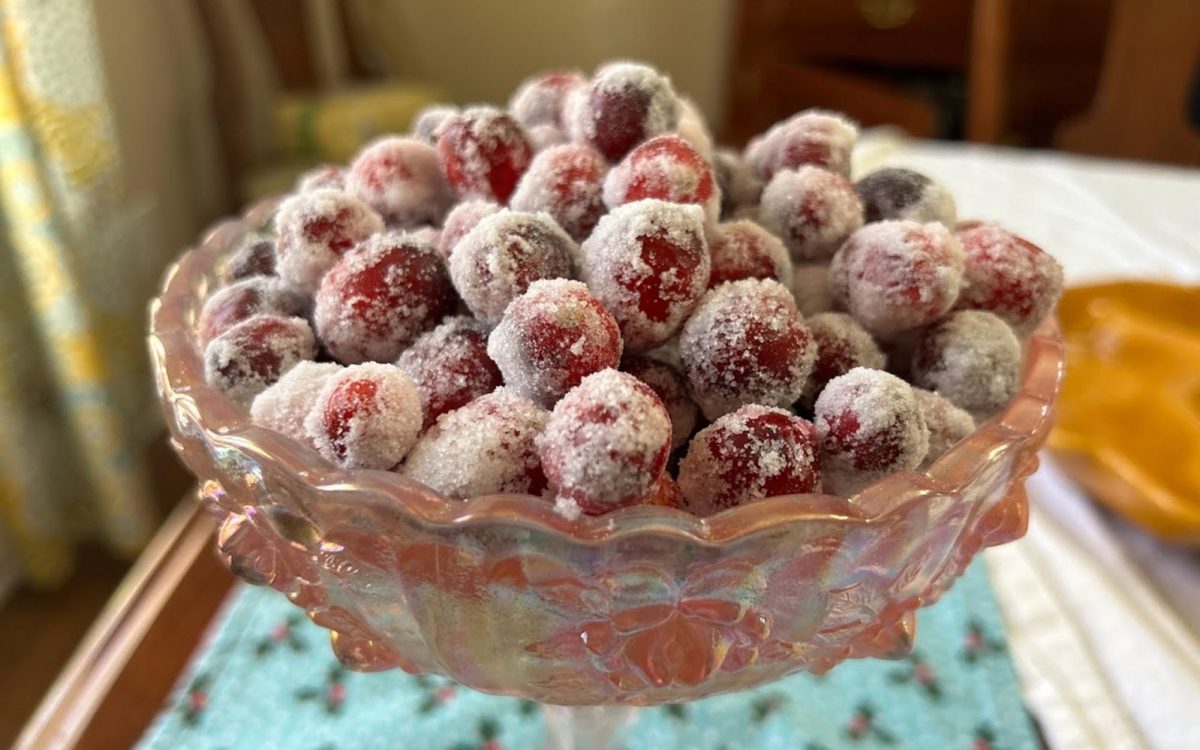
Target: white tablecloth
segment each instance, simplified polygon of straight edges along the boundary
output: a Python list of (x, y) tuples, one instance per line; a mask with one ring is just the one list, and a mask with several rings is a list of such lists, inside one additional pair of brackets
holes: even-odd
[[(1027, 484), (1032, 506), (1030, 530), (1023, 540), (985, 553), (1009, 628), (1013, 654), (1028, 702), (1054, 748), (1157, 748), (1200, 749), (1200, 555), (1166, 546), (1097, 510), (1080, 490), (1044, 457), (1044, 466)], [(855, 157), (856, 176), (881, 166), (905, 166), (921, 171), (946, 185), (957, 198), (961, 217), (992, 219), (1040, 244), (1062, 261), (1068, 285), (1131, 277), (1200, 284), (1200, 171), (971, 145), (908, 141), (885, 132), (869, 133)]]

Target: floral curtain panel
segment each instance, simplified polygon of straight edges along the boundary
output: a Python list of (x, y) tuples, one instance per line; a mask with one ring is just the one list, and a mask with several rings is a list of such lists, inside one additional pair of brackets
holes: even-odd
[(84, 0), (6, 0), (0, 4), (0, 530), (15, 551), (25, 576), (35, 583), (52, 585), (70, 571), (70, 542), (81, 537), (97, 537), (118, 551), (131, 552), (140, 547), (153, 527), (148, 485), (141, 459), (148, 440), (157, 432), (158, 418), (151, 396), (142, 339), (146, 303), (161, 271), (163, 259), (147, 257), (147, 240), (124, 206), (120, 157), (97, 44), (92, 5)]

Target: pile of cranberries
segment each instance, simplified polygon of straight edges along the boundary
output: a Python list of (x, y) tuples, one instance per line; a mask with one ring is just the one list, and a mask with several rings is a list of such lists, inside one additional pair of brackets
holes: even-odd
[(635, 504), (671, 505), (703, 516), (764, 497), (817, 491), (851, 495), (888, 473), (924, 469), (1012, 398), (1018, 385), (1022, 340), (1051, 312), (1062, 289), (1061, 267), (1038, 247), (990, 223), (957, 221), (953, 197), (928, 177), (905, 169), (885, 168), (852, 182), (850, 164), (858, 129), (838, 113), (804, 110), (753, 139), (743, 154), (715, 148), (693, 105), (678, 96), (667, 77), (644, 65), (622, 62), (603, 65), (590, 79), (578, 72), (554, 72), (523, 82), (506, 109), (434, 107), (416, 117), (413, 133), (370, 143), (347, 167), (327, 166), (304, 175), (263, 234), (247, 238), (220, 268), (224, 285), (209, 297), (195, 325), (209, 383), (249, 410), (255, 423), (302, 441), (341, 467), (397, 471), (457, 500), (498, 492), (545, 496), (564, 513), (597, 515)]

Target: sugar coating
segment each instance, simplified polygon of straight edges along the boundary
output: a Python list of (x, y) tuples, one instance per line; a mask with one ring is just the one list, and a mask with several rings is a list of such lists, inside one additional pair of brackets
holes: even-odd
[(565, 132), (557, 126), (549, 124), (539, 124), (527, 128), (525, 132), (535, 154), (552, 146), (566, 144), (569, 140)]
[(912, 361), (913, 384), (936, 392), (981, 421), (1004, 407), (1015, 396), (1019, 383), (1021, 356), (1020, 343), (1010, 327), (996, 315), (984, 311), (965, 310), (955, 312), (924, 331), (917, 342)]
[(345, 190), (345, 171), (341, 166), (328, 164), (324, 164), (307, 171), (300, 175), (295, 186), (295, 192), (299, 193), (320, 189), (328, 189)]
[(715, 419), (748, 403), (787, 408), (800, 397), (810, 375), (816, 355), (816, 347), (788, 289), (774, 280), (754, 279), (726, 283), (706, 293), (684, 326), (680, 340), (683, 368), (692, 394), (707, 418)]
[(559, 71), (543, 74), (527, 79), (518, 86), (509, 101), (508, 110), (511, 115), (526, 128), (542, 125), (560, 126), (562, 119), (562, 111), (566, 96), (573, 89), (586, 86), (587, 80), (580, 71)]
[(676, 130), (680, 116), (680, 103), (668, 78), (649, 66), (628, 62), (613, 62), (598, 69), (586, 90), (586, 97), (568, 96), (565, 112), (568, 133), (573, 140), (588, 142), (594, 146), (611, 162), (618, 161), (636, 145), (649, 138)]
[(420, 242), (405, 232), (389, 232), (373, 237), (345, 254), (325, 276), (316, 295), (313, 320), (319, 337), (331, 355), (343, 364), (355, 364), (366, 361), (391, 362), (421, 333), (434, 325), (453, 309), (455, 300), (446, 272), (434, 246)]
[(362, 149), (350, 165), (345, 181), (347, 191), (372, 207), (389, 223), (425, 223), (438, 224), (454, 201), (453, 193), (442, 172), (437, 149), (415, 138), (390, 136), (375, 140)]
[(500, 211), (502, 207), (493, 201), (480, 199), (462, 201), (453, 207), (447, 215), (443, 224), (438, 246), (443, 258), (448, 260), (451, 256), (454, 248), (460, 240), (484, 218)]
[(929, 435), (911, 386), (890, 373), (859, 367), (830, 381), (817, 399), (815, 406), (815, 422), (822, 449), (821, 465), (826, 489), (840, 495), (853, 495), (876, 480), (890, 473), (915, 469), (920, 465), (928, 450)]
[(315, 403), (318, 395), (329, 377), (341, 370), (341, 366), (335, 363), (302, 361), (291, 368), (276, 382), (257, 395), (251, 404), (250, 411), (253, 424), (276, 431), (292, 439), (312, 445), (304, 428), (305, 419)]
[(668, 134), (652, 138), (635, 147), (605, 177), (603, 189), (604, 203), (611, 209), (637, 200), (656, 199), (672, 202), (698, 205), (704, 210), (706, 221), (715, 222), (719, 214), (720, 196), (712, 170), (703, 156), (685, 140), (678, 135)]
[(964, 284), (955, 307), (962, 309), (979, 309), (991, 312), (1005, 320), (1020, 337), (1030, 334), (1053, 310), (1063, 291), (1063, 269), (1056, 259), (1032, 243), (993, 224), (974, 222), (959, 229), (956, 233), (965, 250)]
[(459, 113), (459, 108), (452, 105), (436, 104), (420, 110), (414, 117), (412, 127), (412, 134), (414, 138), (430, 145), (436, 145), (442, 125), (452, 117)]
[(960, 441), (974, 432), (976, 425), (971, 415), (942, 396), (922, 388), (914, 388), (913, 392), (929, 433), (929, 447), (922, 467), (928, 467)]
[(240, 240), (235, 250), (221, 263), (219, 277), (224, 284), (229, 284), (238, 280), (253, 276), (270, 276), (275, 274), (275, 245), (274, 238), (265, 234), (250, 234)]
[(689, 97), (679, 96), (679, 120), (674, 132), (687, 142), (699, 153), (706, 163), (712, 164), (715, 156), (714, 140), (698, 107)]
[(780, 169), (795, 169), (805, 165), (817, 166), (848, 177), (850, 173), (851, 155), (857, 136), (857, 126), (842, 114), (810, 108), (777, 124), (750, 142), (745, 151), (745, 160), (762, 180), (769, 181)]
[(572, 238), (580, 242), (589, 235), (605, 210), (602, 195), (602, 184), (608, 167), (602, 155), (589, 145), (581, 142), (548, 147), (536, 155), (520, 181), (510, 201), (511, 207), (516, 210), (534, 212), (544, 211), (554, 218)]
[(626, 204), (615, 209), (602, 218), (591, 235), (581, 245), (581, 275), (591, 290), (618, 322), (626, 346), (630, 351), (641, 352), (657, 347), (676, 334), (706, 288), (710, 271), (710, 260), (704, 230), (704, 212), (699, 206), (648, 199)]
[(961, 288), (964, 257), (962, 246), (943, 224), (899, 220), (867, 224), (853, 234), (835, 255), (830, 266), (830, 288), (836, 305), (849, 311), (861, 325), (876, 336), (890, 336), (931, 323), (946, 313), (954, 304)]
[(435, 328), (421, 335), (399, 357), (396, 364), (412, 378), (421, 395), (426, 429), (443, 413), (454, 410), (492, 391), (503, 383), (500, 371), (487, 355), (487, 330), (482, 323), (466, 316), (448, 317)]
[(668, 412), (651, 388), (631, 375), (607, 368), (588, 376), (558, 402), (536, 443), (548, 482), (557, 495), (574, 501), (585, 514), (597, 515), (628, 505), (644, 501), (663, 472), (670, 449), (672, 426)]
[(759, 208), (759, 218), (763, 225), (782, 239), (796, 262), (812, 262), (830, 258), (863, 223), (862, 206), (852, 184), (842, 175), (814, 166), (803, 166), (796, 169), (778, 170), (763, 191)]
[(783, 495), (821, 491), (821, 475), (816, 430), (811, 423), (782, 409), (749, 404), (721, 417), (696, 435), (679, 466), (679, 486), (683, 496), (685, 509), (697, 515), (705, 516), (759, 499)]
[(623, 349), (617, 322), (581, 282), (564, 279), (534, 281), (526, 292), (513, 301), (488, 339), (488, 354), (503, 374), (505, 384), (520, 395), (544, 406), (551, 406), (589, 374), (618, 365)]
[(721, 195), (721, 219), (731, 218), (740, 207), (757, 207), (765, 183), (754, 172), (736, 151), (729, 149), (717, 149), (714, 155), (713, 165)]
[(550, 413), (506, 388), (499, 388), (457, 409), (443, 414), (415, 445), (401, 469), (403, 474), (430, 487), (448, 497), (463, 500), (488, 494), (509, 493), (541, 494), (546, 483), (535, 444), (536, 437), (543, 431)]
[(277, 271), (280, 277), (311, 294), (315, 292), (323, 275), (334, 265), (338, 257), (360, 242), (384, 229), (383, 218), (365, 203), (341, 191), (323, 188), (293, 195), (280, 205), (275, 220), (278, 233), (276, 245)]
[(300, 361), (313, 359), (316, 355), (316, 341), (310, 326), (304, 319), (267, 314), (258, 314), (234, 325), (208, 342), (205, 348), (205, 377), (208, 384), (222, 392), (232, 401), (240, 406), (247, 407), (254, 398)]
[(441, 239), (441, 231), (437, 227), (426, 225), (417, 225), (419, 226), (405, 228), (401, 230), (409, 239), (420, 244), (432, 246), (436, 248), (440, 247)]
[(791, 288), (799, 311), (806, 317), (833, 310), (834, 306), (829, 279), (829, 266), (822, 264), (796, 264), (793, 268)]
[(504, 203), (508, 200), (519, 178), (528, 166), (532, 156), (532, 148), (522, 128), (512, 116), (492, 107), (471, 107), (449, 118), (440, 126), (437, 147), (446, 177), (460, 199), (482, 198)]
[(678, 368), (666, 362), (639, 355), (629, 354), (622, 357), (620, 369), (632, 375), (648, 385), (664, 404), (670, 416), (672, 424), (672, 449), (677, 448), (686, 443), (694, 431), (699, 418), (699, 408), (688, 393), (686, 382)]
[(766, 278), (773, 279), (788, 287), (792, 285), (793, 268), (791, 259), (787, 249), (779, 238), (757, 223), (743, 219), (721, 223), (712, 230), (709, 242), (711, 265), (709, 289), (725, 282), (751, 278)]
[(395, 365), (374, 362), (349, 366), (332, 375), (326, 380), (304, 422), (305, 434), (323, 457), (344, 468), (388, 470), (400, 463), (415, 443), (422, 424), (420, 397), (411, 379)]
[(892, 219), (904, 219), (922, 222), (939, 222), (950, 228), (954, 227), (957, 217), (956, 205), (952, 195), (941, 185), (923, 174), (903, 168), (884, 168), (865, 176), (854, 185), (863, 206), (866, 222), (874, 222)]
[(572, 275), (573, 258), (578, 252), (573, 241), (548, 214), (523, 212), (503, 209), (481, 219), (456, 245), (449, 261), (450, 276), (457, 291), (474, 315), (489, 325), (497, 324), (511, 301), (526, 291), (531, 283), (539, 279), (567, 278)]
[(196, 326), (201, 343), (206, 343), (235, 324), (262, 312), (288, 317), (306, 317), (310, 306), (310, 300), (304, 292), (278, 278), (269, 276), (250, 276), (227, 286), (218, 289), (205, 301), (198, 318)]
[(828, 382), (834, 378), (844, 374), (857, 367), (881, 370), (885, 367), (886, 357), (869, 333), (847, 313), (827, 312), (812, 316), (806, 320), (817, 346), (817, 354), (812, 373), (801, 400), (811, 405)]

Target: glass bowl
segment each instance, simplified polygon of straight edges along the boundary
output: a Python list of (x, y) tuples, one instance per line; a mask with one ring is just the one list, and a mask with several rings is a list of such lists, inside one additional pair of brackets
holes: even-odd
[(924, 472), (891, 475), (849, 499), (822, 494), (770, 498), (703, 519), (666, 507), (637, 507), (570, 521), (536, 496), (495, 495), (456, 502), (392, 472), (338, 469), (301, 443), (251, 424), (248, 414), (206, 384), (194, 324), (220, 260), (242, 235), (266, 224), (274, 207), (269, 202), (217, 227), (169, 271), (151, 310), (150, 342), (158, 391), (175, 448), (199, 480), (202, 500), (219, 521), (218, 551), (232, 572), (248, 581), (277, 588), (331, 634), (333, 651), (351, 669), (442, 673), (474, 689), (569, 706), (644, 705), (683, 701), (756, 686), (800, 670), (822, 673), (847, 658), (901, 657), (912, 648), (915, 610), (938, 599), (982, 548), (1020, 538), (1028, 522), (1024, 480), (1037, 467), (1037, 451), (1047, 437), (1064, 364), (1057, 324), (1048, 321), (1029, 340), (1020, 391), (1011, 404)]

